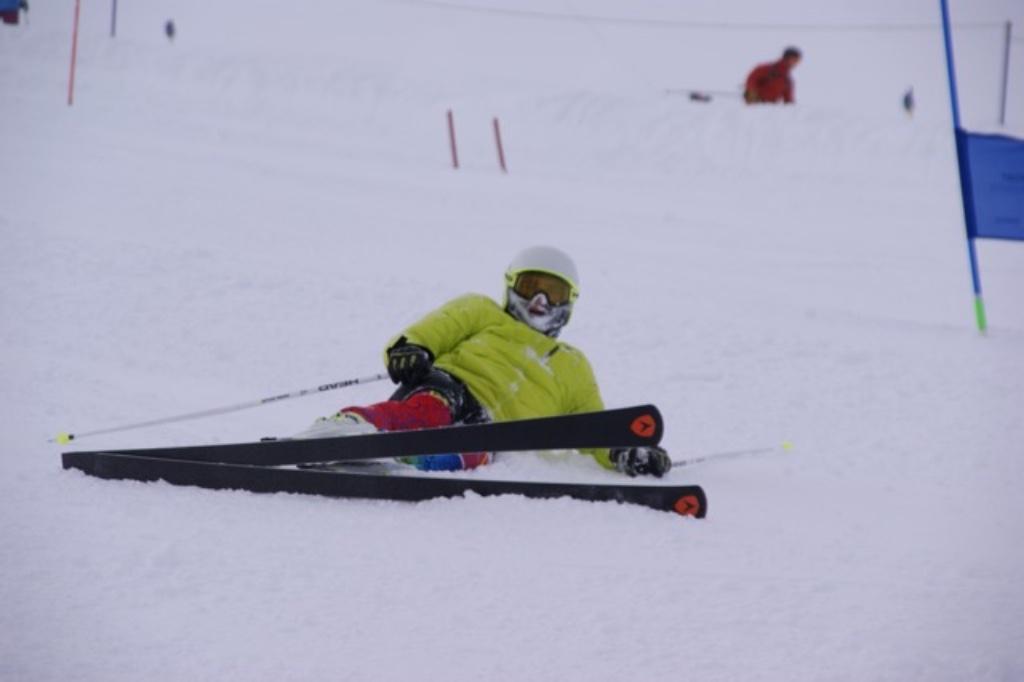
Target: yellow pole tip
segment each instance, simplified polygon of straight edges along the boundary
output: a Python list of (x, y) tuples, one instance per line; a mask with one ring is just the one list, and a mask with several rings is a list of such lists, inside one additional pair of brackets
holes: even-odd
[(64, 433), (59, 433), (56, 438), (56, 442), (60, 444), (66, 444), (72, 441), (74, 437), (72, 434)]
[(788, 452), (794, 449), (794, 444), (792, 441), (786, 440), (787, 441), (783, 441), (781, 445), (784, 450)]

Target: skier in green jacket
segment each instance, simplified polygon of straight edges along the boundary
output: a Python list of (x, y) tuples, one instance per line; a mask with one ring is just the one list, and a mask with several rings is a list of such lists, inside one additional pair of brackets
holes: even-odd
[[(502, 307), (486, 296), (470, 294), (454, 299), (404, 330), (387, 344), (384, 358), (391, 379), (400, 386), (388, 401), (366, 406), (347, 406), (333, 416), (321, 419), (299, 437), (311, 438), (551, 416), (602, 410), (604, 406), (591, 366), (582, 352), (556, 338), (569, 320), (579, 292), (579, 279), (574, 262), (561, 250), (540, 245), (522, 251), (512, 261), (505, 274), (505, 298)], [(664, 475), (672, 465), (668, 454), (659, 447), (633, 447), (586, 451), (603, 466), (634, 476), (639, 474)], [(453, 470), (473, 468), (490, 461), (490, 453), (461, 453), (414, 457), (403, 460), (425, 470)]]

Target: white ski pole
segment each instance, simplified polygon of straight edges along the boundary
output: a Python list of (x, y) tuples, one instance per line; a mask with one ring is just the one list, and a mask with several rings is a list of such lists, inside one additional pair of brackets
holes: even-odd
[(788, 441), (784, 441), (780, 446), (751, 448), (739, 450), (710, 453), (705, 455), (679, 460), (673, 460), (672, 465), (675, 467), (688, 466), (713, 460), (735, 458), (741, 457), (776, 453), (781, 450), (787, 452), (791, 451), (794, 446), (792, 442)]
[(239, 411), (285, 400), (382, 380), (388, 378), (388, 374), (382, 373), (363, 377), (350, 379), (324, 384), (314, 387), (267, 397), (252, 401), (174, 416), (119, 426), (78, 433), (63, 432), (47, 441), (63, 444), (86, 437), (117, 432), (217, 415)]

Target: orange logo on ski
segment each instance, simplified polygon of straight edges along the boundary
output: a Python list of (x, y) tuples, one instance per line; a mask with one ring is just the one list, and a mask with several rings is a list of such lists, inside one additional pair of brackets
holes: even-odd
[(656, 422), (653, 416), (649, 414), (644, 414), (634, 419), (630, 427), (631, 431), (636, 435), (643, 438), (650, 438), (654, 436), (656, 429)]
[(678, 513), (685, 516), (697, 516), (700, 510), (700, 503), (698, 497), (691, 495), (684, 495), (676, 500), (673, 506), (674, 510)]

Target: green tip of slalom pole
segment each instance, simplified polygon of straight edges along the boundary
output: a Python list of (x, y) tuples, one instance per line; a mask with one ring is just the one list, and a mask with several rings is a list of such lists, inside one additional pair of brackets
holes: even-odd
[(66, 444), (71, 442), (75, 437), (73, 434), (65, 433), (63, 432), (58, 434), (51, 442), (55, 442), (59, 444)]
[(975, 298), (975, 312), (978, 329), (983, 335), (987, 330), (987, 322), (984, 303), (981, 296), (977, 295)]
[(784, 440), (781, 444), (782, 449), (787, 452), (792, 451), (795, 446), (793, 442), (789, 440)]

